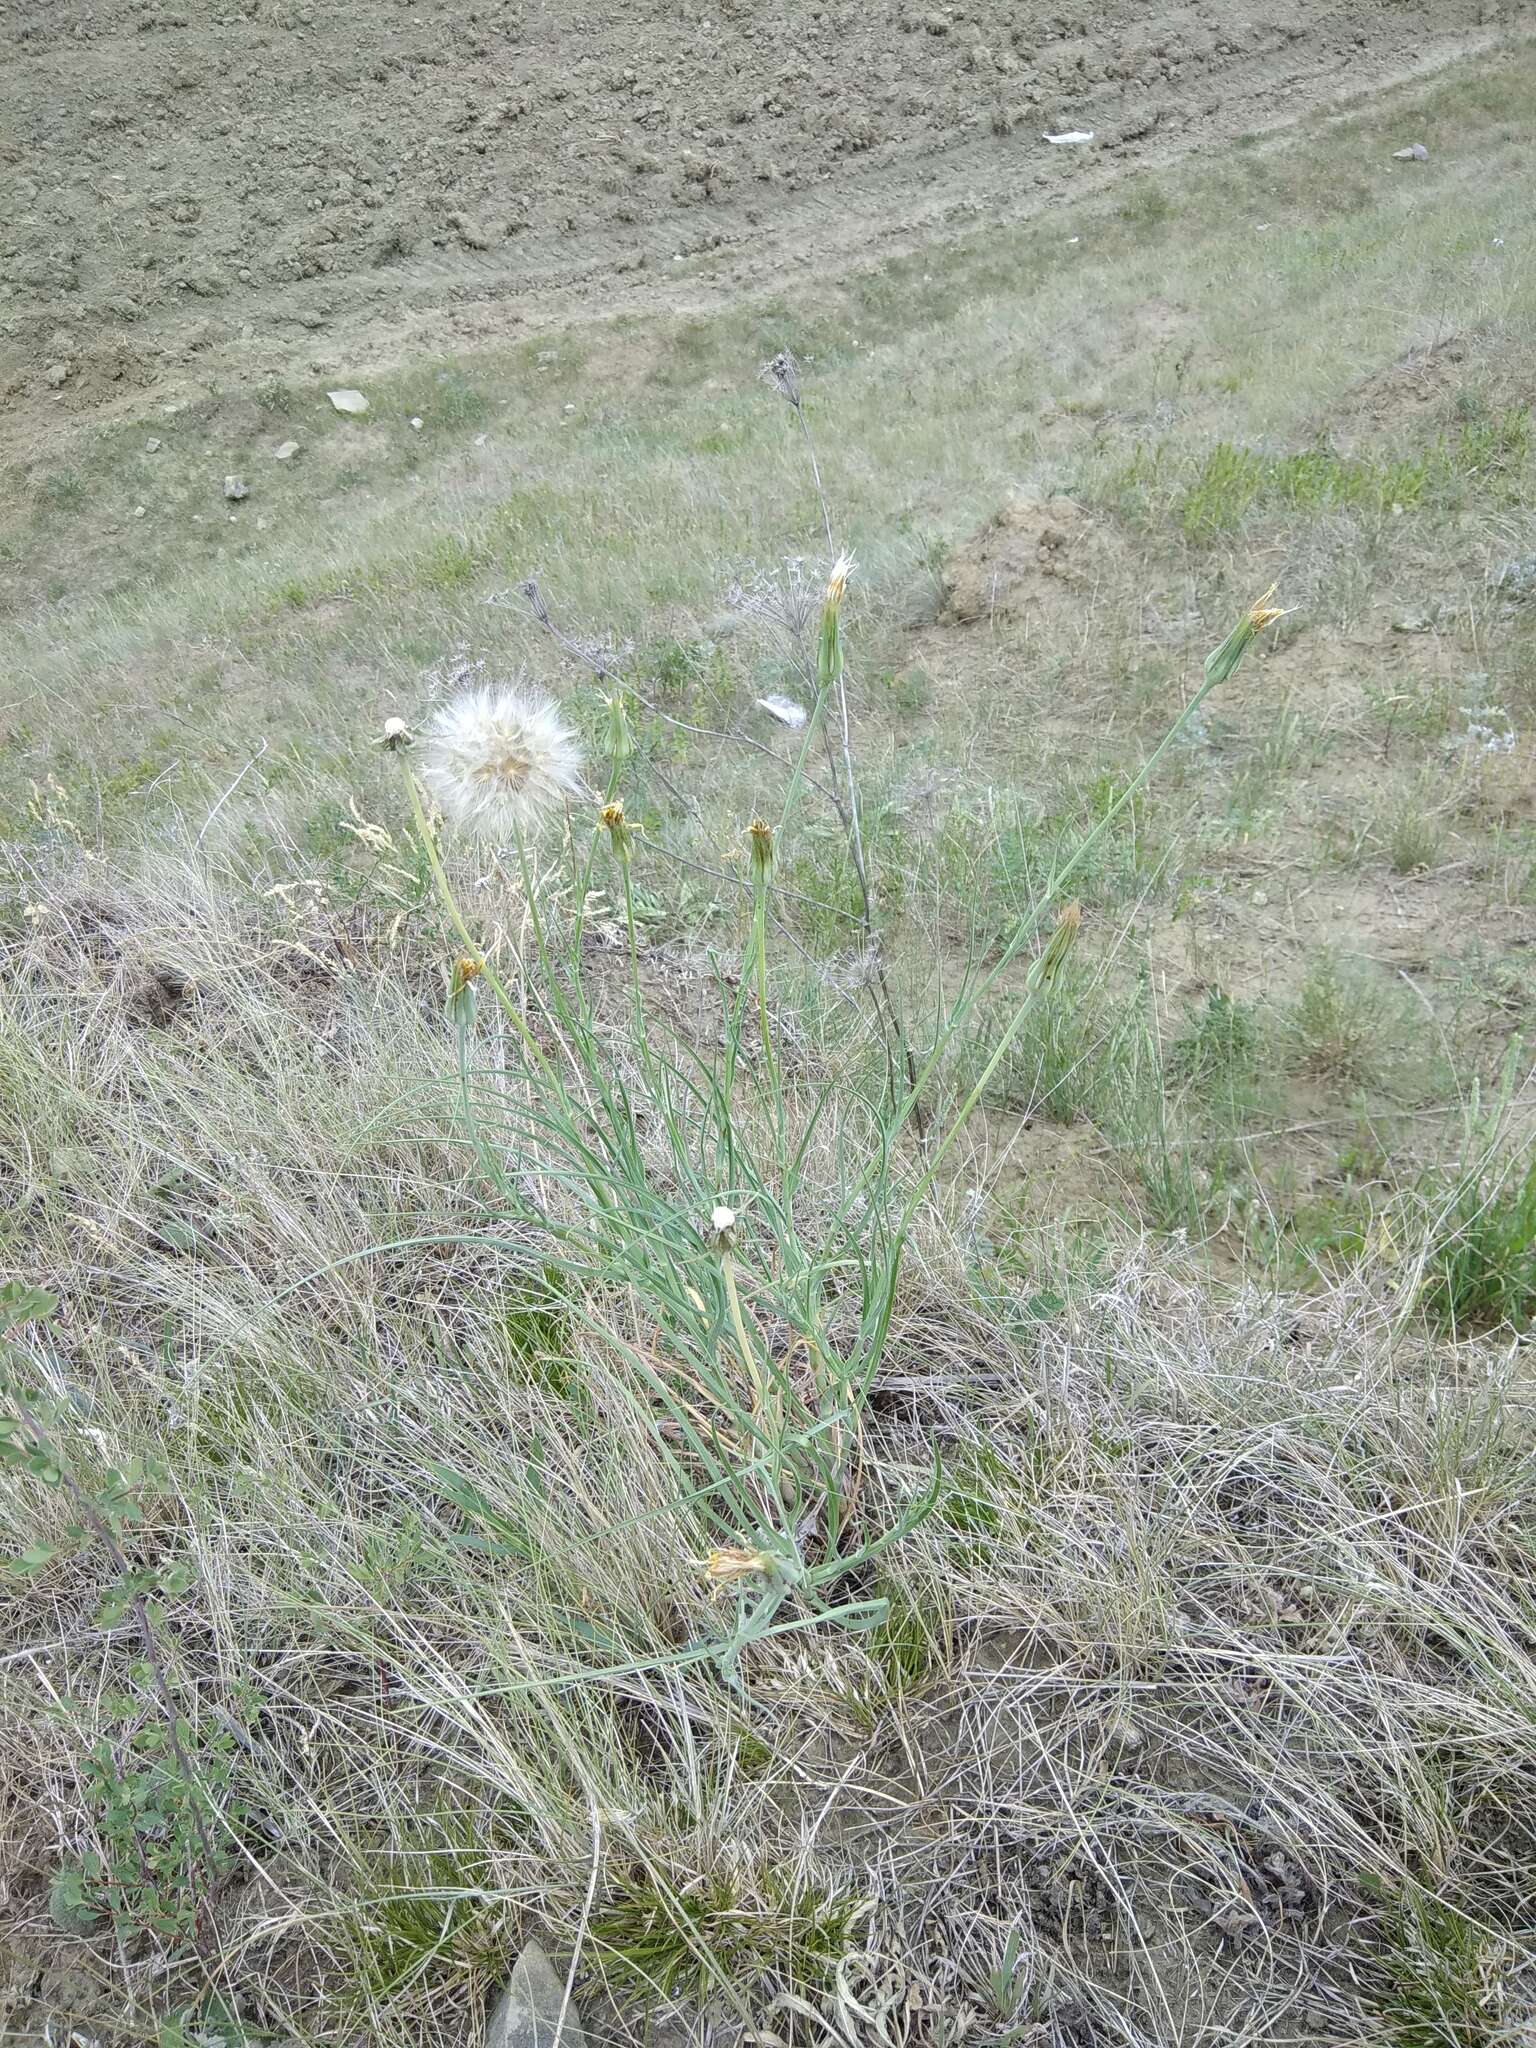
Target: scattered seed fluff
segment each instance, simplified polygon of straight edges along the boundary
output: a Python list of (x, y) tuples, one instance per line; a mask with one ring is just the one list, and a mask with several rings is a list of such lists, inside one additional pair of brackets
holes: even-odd
[(450, 822), (484, 837), (508, 841), (530, 832), (567, 800), (584, 794), (580, 748), (552, 699), (540, 691), (508, 685), (485, 685), (459, 695), (438, 711), (427, 733), (419, 760), (422, 779)]

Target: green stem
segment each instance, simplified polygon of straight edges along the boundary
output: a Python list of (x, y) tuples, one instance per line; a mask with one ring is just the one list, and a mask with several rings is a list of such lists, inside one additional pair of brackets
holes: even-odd
[[(465, 923), (447, 878), (415, 775), (406, 767), (405, 778), (419, 840), (426, 854), (437, 889), (455, 931), (469, 954), (482, 958), (477, 942)], [(521, 1038), (525, 1048), (565, 1102), (564, 1091), (550, 1063), (532, 1035), (520, 1009), (489, 962), (482, 959), (482, 976)]]

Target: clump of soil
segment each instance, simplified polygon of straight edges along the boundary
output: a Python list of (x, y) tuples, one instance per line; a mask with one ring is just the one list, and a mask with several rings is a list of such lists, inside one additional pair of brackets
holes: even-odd
[(1112, 546), (1105, 530), (1071, 499), (1058, 497), (1043, 501), (1016, 495), (972, 538), (952, 551), (943, 574), (941, 620), (958, 626), (1061, 609), (1090, 585)]

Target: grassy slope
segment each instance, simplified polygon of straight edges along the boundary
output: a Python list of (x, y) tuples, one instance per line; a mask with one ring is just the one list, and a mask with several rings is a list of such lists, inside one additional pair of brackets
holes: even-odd
[[(1532, 60), (1521, 55), (1090, 212), (975, 241), (696, 326), (555, 336), (512, 357), (374, 381), (363, 427), (292, 391), (109, 431), (42, 482), (7, 545), (53, 602), (17, 628), (5, 792), (15, 887), (2, 1035), (6, 1266), (58, 1288), (66, 1307), (17, 1368), (84, 1473), (156, 1454), (133, 1558), (194, 1565), (164, 1624), (170, 1673), (201, 1768), (222, 1785), (214, 1900), (184, 1811), (159, 1816), (168, 1894), (218, 1925), (220, 1994), (301, 2039), (455, 2039), (522, 1931), (567, 1944), (596, 1868), (583, 1962), (621, 1987), (735, 1997), (758, 2022), (786, 1989), (839, 2015), (907, 1991), (989, 2040), (1497, 2042), (1519, 2020), (1529, 1959), (1530, 1464), (1519, 1353), (1427, 1342), (1414, 1316), (1408, 1199), (1350, 1207), (1337, 1234), (1365, 1273), (1309, 1306), (1214, 1305), (1173, 1258), (1057, 1257), (1036, 1212), (1076, 1198), (1068, 1146), (1086, 1130), (1155, 1220), (1209, 1229), (1236, 1184), (1263, 1219), (1319, 1167), (1253, 1131), (1309, 1118), (1396, 1191), (1457, 1146), (1456, 1094), (1500, 1065), (1531, 864), (1514, 757), (1454, 749), (1474, 660), (1522, 726), (1529, 626), (1484, 601), (1486, 562), (1529, 547), (1525, 447), (1495, 432), (1529, 367), (1532, 231), (1517, 211)], [(784, 668), (772, 633), (721, 621), (723, 584), (818, 536), (789, 418), (751, 373), (787, 340), (806, 360), (831, 499), (863, 567), (859, 723), (882, 901), (913, 998), (988, 950), (1178, 704), (1218, 621), (1277, 572), (1305, 607), (1090, 874), (1083, 974), (1031, 1029), (972, 1164), (991, 1206), (925, 1215), (861, 1438), (861, 1513), (882, 1527), (944, 1461), (940, 1509), (866, 1575), (890, 1616), (869, 1636), (827, 1629), (758, 1646), (743, 1695), (679, 1651), (722, 1624), (697, 1563), (723, 1531), (691, 1500), (624, 1349), (658, 1342), (656, 1304), (630, 1282), (564, 1302), (476, 1238), (499, 1217), (455, 1111), (433, 914), (373, 732), (454, 655), (551, 667), (520, 611), (482, 602), (534, 571), (572, 630), (634, 642), (633, 680), (691, 724), (736, 717)], [(14, 1939), (52, 1961), (40, 2004), (80, 1997), (78, 1969), (129, 1987), (128, 2039), (203, 1993), (196, 1959), (162, 1970), (139, 1869), (109, 1930), (61, 1943), (57, 1875), (134, 1832), (85, 1761), (103, 1739), (119, 1792), (159, 1724), (130, 1634), (91, 1623), (107, 1569), (90, 1547), (11, 1593), (3, 1718)], [(628, 794), (658, 850), (642, 875), (658, 998), (684, 1033), (715, 1028), (705, 943), (738, 944), (729, 847), (773, 783), (755, 755), (716, 760), (652, 724)], [(1110, 537), (1105, 568), (1060, 606), (962, 630), (934, 623), (946, 551), (1014, 486), (1074, 489)], [(800, 908), (781, 965), (782, 1022), (810, 1074), (843, 1038), (841, 922)], [(1427, 920), (1483, 921), (1495, 963), (1461, 951), (1401, 999), (1367, 954), (1428, 849)], [(813, 1241), (869, 1139), (854, 1093), (812, 1159), (805, 1226)], [(1347, 460), (1259, 477), (1208, 457), (1218, 442), (1305, 449), (1323, 427)], [(17, 1548), (62, 1529), (58, 1496), (18, 1480), (4, 1506)], [(782, 879), (837, 899), (835, 838), (782, 845)], [(1390, 635), (1389, 618), (1442, 601), (1431, 635)], [(236, 468), (256, 486), (232, 528), (218, 486)], [(417, 1240), (291, 1291), (303, 1276), (395, 1239)], [(1288, 903), (1288, 932), (1256, 931), (1259, 894)], [(618, 1003), (605, 1044), (639, 1087)], [(306, 450), (291, 473), (261, 454), (292, 433)], [(1407, 133), (1430, 144), (1426, 167), (1389, 161)], [(1492, 1255), (1507, 1278), (1527, 1254), (1517, 1229)], [(594, 733), (602, 718), (572, 670), (571, 704)]]

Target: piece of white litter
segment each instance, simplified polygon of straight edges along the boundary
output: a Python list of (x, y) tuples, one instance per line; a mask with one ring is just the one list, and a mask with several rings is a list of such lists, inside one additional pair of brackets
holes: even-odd
[(1395, 160), (1427, 161), (1429, 153), (1425, 145), (1421, 143), (1415, 143), (1392, 153)]
[(339, 413), (350, 415), (363, 415), (369, 410), (369, 401), (360, 391), (350, 388), (329, 391), (327, 395), (334, 409)]
[(488, 437), (486, 433), (481, 433), (475, 436), (474, 445), (478, 447), (484, 447), (487, 443)]
[(1268, 232), (1272, 224), (1267, 222), (1265, 223), (1256, 224), (1255, 232)]
[(1069, 131), (1057, 134), (1044, 134), (1043, 139), (1052, 145), (1070, 145), (1091, 143), (1095, 138), (1095, 131)]
[(1079, 243), (1081, 238), (1078, 236), (1073, 236), (1068, 239), (1069, 245), (1075, 245)]
[(422, 417), (414, 416), (409, 421), (410, 427), (414, 430), (420, 430), (423, 425)]
[(798, 702), (783, 695), (769, 695), (756, 700), (757, 706), (781, 724), (791, 729), (800, 729), (807, 723), (808, 713)]

